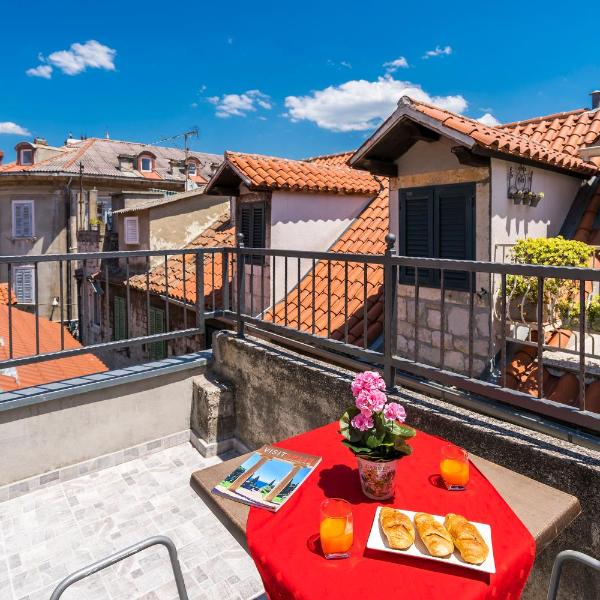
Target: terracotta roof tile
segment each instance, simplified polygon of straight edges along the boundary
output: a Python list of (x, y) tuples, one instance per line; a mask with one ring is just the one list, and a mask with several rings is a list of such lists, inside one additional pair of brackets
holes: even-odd
[(247, 181), (251, 189), (275, 189), (306, 192), (373, 195), (377, 193), (379, 186), (375, 178), (367, 172), (353, 169), (341, 164), (339, 156), (332, 157), (314, 158), (309, 161), (291, 160), (260, 155), (226, 152), (225, 160), (241, 177)]
[[(92, 353), (35, 363), (14, 368), (0, 369), (0, 391), (9, 391), (106, 371), (106, 365)], [(14, 307), (11, 312), (12, 328), (13, 357), (17, 358), (35, 355), (35, 316), (29, 313)], [(39, 317), (39, 336), (41, 353), (61, 350), (61, 324)], [(9, 343), (8, 306), (0, 304), (0, 360), (9, 360)], [(81, 344), (65, 329), (64, 334), (64, 343), (65, 349), (81, 348)]]
[[(8, 305), (9, 301), (8, 290), (8, 283), (0, 283), (0, 305)], [(17, 300), (13, 290), (11, 293), (11, 303), (16, 305)]]

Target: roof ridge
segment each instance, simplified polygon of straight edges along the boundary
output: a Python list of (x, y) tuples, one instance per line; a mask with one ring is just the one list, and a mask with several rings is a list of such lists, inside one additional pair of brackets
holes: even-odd
[(348, 150), (350, 151), (345, 151), (334, 153), (318, 155), (302, 159), (305, 162), (311, 162), (320, 159), (332, 158), (335, 157), (354, 154), (354, 150)]
[(529, 124), (539, 122), (546, 120), (553, 120), (557, 118), (566, 117), (576, 114), (581, 114), (589, 110), (585, 108), (580, 108), (578, 109), (574, 109), (570, 111), (565, 111), (554, 113), (548, 115), (544, 115), (527, 119), (515, 121), (494, 126), (497, 129), (501, 129), (507, 127), (513, 127), (513, 126)]
[(89, 138), (86, 140), (87, 144), (83, 144), (81, 148), (79, 148), (75, 156), (70, 160), (66, 162), (63, 168), (67, 169), (71, 167), (79, 158), (82, 158), (85, 153), (94, 143), (98, 138)]
[[(313, 168), (336, 169), (346, 171), (358, 172), (357, 170), (349, 166), (326, 163), (316, 163), (306, 159), (295, 159), (279, 157), (254, 153), (249, 153), (229, 151), (225, 151), (224, 155), (226, 160), (229, 156), (248, 157), (256, 159), (263, 159), (281, 161), (289, 163), (299, 163)], [(353, 152), (348, 152), (348, 154), (353, 154)], [(313, 157), (315, 159), (321, 157)]]

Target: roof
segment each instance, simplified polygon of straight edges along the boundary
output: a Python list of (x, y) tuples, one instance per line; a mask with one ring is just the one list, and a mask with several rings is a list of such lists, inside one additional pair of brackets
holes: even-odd
[[(150, 291), (161, 295), (165, 293), (166, 286), (168, 282), (169, 297), (192, 304), (196, 302), (196, 278), (195, 255), (185, 255), (185, 295), (183, 287), (184, 277), (183, 278), (184, 261), (182, 255), (177, 255), (167, 261), (167, 272), (165, 277), (165, 268), (162, 264), (152, 269), (149, 275), (149, 283)], [(235, 231), (228, 211), (209, 226), (185, 248), (207, 248), (229, 246), (234, 246)], [(222, 253), (217, 253), (204, 255), (204, 288), (206, 306), (220, 306), (221, 302), (222, 274)], [(132, 276), (129, 280), (131, 288), (146, 291), (146, 274)], [(215, 294), (213, 303), (213, 289)]]
[(316, 164), (324, 164), (332, 166), (342, 166), (346, 167), (348, 166), (347, 162), (354, 153), (354, 151), (348, 151), (344, 152), (326, 155), (322, 155), (305, 159), (306, 162), (310, 162)]
[[(90, 353), (41, 362), (0, 370), (0, 391), (4, 392), (92, 374), (106, 371), (107, 367), (100, 359)], [(13, 358), (36, 355), (35, 338), (35, 330), (36, 324), (34, 315), (13, 307), (11, 311), (12, 324)], [(39, 332), (40, 352), (60, 351), (61, 347), (61, 324), (39, 316)], [(0, 304), (0, 360), (9, 360), (9, 342), (8, 309), (6, 305)], [(80, 348), (81, 344), (64, 328), (64, 349)]]
[(295, 160), (252, 154), (225, 152), (224, 161), (207, 185), (207, 191), (215, 193), (225, 180), (230, 187), (233, 183), (232, 174), (238, 184), (243, 182), (250, 190), (281, 190), (302, 192), (368, 195), (376, 194), (379, 186), (375, 178), (368, 173), (340, 164), (340, 160), (324, 161), (317, 158), (306, 160)]
[[(366, 295), (364, 284), (364, 265), (357, 263), (348, 263), (348, 307), (345, 311), (345, 268), (343, 262), (331, 261), (331, 322), (328, 324), (328, 261), (319, 261), (314, 268), (315, 293), (314, 312), (314, 330), (317, 335), (326, 336), (330, 326), (332, 339), (345, 341), (346, 319), (348, 323), (348, 344), (364, 345), (365, 315), (364, 298), (367, 297), (366, 312), (366, 345), (370, 346), (383, 332), (383, 266), (368, 264)], [(380, 188), (375, 196), (332, 246), (327, 251), (334, 252), (372, 254), (382, 255), (386, 248), (385, 239), (389, 226), (389, 197), (387, 180), (382, 178), (378, 181)], [(313, 274), (312, 270), (300, 281), (300, 331), (313, 332)], [(287, 326), (298, 329), (298, 285), (288, 293), (286, 301), (279, 302), (275, 308), (275, 324), (285, 324), (287, 303)], [(267, 321), (272, 320), (272, 311), (268, 311), (265, 317)]]
[[(154, 181), (185, 182), (185, 175), (180, 169), (171, 167), (171, 161), (185, 161), (185, 150), (134, 142), (122, 141), (100, 138), (89, 138), (84, 140), (69, 140), (68, 144), (60, 148), (55, 155), (30, 165), (18, 165), (14, 162), (0, 165), (0, 175), (20, 173), (31, 173), (44, 174), (48, 173), (74, 175), (79, 175), (79, 163), (83, 163), (85, 176), (92, 175), (125, 179), (149, 179)], [(136, 169), (126, 170), (119, 169), (119, 156), (136, 157), (143, 152), (149, 152), (156, 156), (155, 169), (152, 173), (142, 173)], [(198, 159), (200, 166), (198, 176), (190, 178), (198, 184), (205, 183), (222, 159), (217, 155), (190, 151), (189, 157)]]
[[(599, 171), (599, 167), (593, 163), (585, 161), (576, 154), (581, 146), (571, 151), (569, 145), (576, 139), (580, 141), (591, 139), (595, 131), (600, 125), (597, 114), (591, 111), (592, 115), (576, 117), (572, 114), (564, 118), (563, 126), (560, 130), (560, 141), (556, 133), (549, 132), (545, 138), (541, 131), (548, 129), (548, 124), (540, 124), (537, 132), (532, 124), (542, 120), (533, 120), (529, 127), (516, 124), (492, 127), (470, 118), (403, 96), (400, 101), (396, 110), (364, 144), (360, 147), (349, 161), (351, 165), (361, 168), (367, 168), (364, 162), (370, 154), (376, 153), (377, 146), (395, 135), (397, 128), (415, 123), (430, 130), (455, 140), (460, 145), (486, 153), (516, 157), (561, 169), (586, 175), (593, 175)], [(558, 142), (566, 139), (565, 143)]]
[(130, 207), (125, 208), (113, 211), (112, 215), (121, 215), (130, 214), (150, 209), (155, 207), (167, 205), (198, 196), (204, 195), (204, 187), (196, 188), (196, 189), (178, 193), (161, 198), (148, 200), (140, 202)]
[[(8, 297), (8, 283), (6, 282), (4, 283), (0, 283), (0, 305), (8, 305), (9, 302)], [(11, 304), (16, 304), (17, 300), (14, 291), (11, 290)]]

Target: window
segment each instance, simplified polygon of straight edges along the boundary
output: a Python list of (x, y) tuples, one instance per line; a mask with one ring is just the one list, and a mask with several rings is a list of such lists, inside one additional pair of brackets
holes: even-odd
[(29, 148), (19, 149), (19, 161), (18, 161), (20, 165), (33, 165), (33, 149)]
[(126, 302), (123, 297), (115, 296), (114, 299), (114, 307), (113, 338), (115, 340), (127, 339), (127, 321)]
[(188, 168), (188, 175), (192, 177), (197, 175), (197, 166), (196, 162), (192, 161), (190, 161), (187, 166)]
[(124, 235), (126, 244), (139, 244), (139, 230), (138, 219), (137, 215), (132, 217), (124, 217)]
[(30, 238), (34, 236), (34, 202), (30, 200), (23, 201), (19, 200), (12, 203), (12, 234), (14, 238)]
[(15, 295), (19, 304), (35, 304), (35, 285), (34, 266), (20, 266), (14, 268), (13, 285)]
[[(163, 333), (165, 332), (165, 311), (161, 309), (150, 307), (149, 316), (149, 334), (152, 335)], [(149, 360), (160, 360), (166, 357), (166, 345), (164, 340), (159, 342), (155, 342), (148, 345)]]
[[(264, 248), (266, 243), (265, 203), (252, 203), (250, 204), (242, 204), (240, 208), (240, 220), (239, 231), (244, 235), (244, 246), (248, 248)], [(247, 256), (245, 261), (260, 265), (264, 264), (264, 256)]]
[(153, 161), (151, 157), (141, 157), (140, 160), (140, 170), (143, 172), (150, 172), (153, 170), (152, 165)]
[[(400, 242), (399, 251), (400, 255), (461, 260), (470, 260), (474, 258), (474, 204), (475, 190), (472, 184), (453, 185), (408, 189), (400, 191)], [(445, 271), (445, 286), (450, 289), (468, 289), (467, 272)], [(431, 269), (419, 269), (419, 283), (428, 286), (440, 286), (440, 271)], [(400, 271), (400, 282), (414, 285), (414, 268), (404, 267)]]

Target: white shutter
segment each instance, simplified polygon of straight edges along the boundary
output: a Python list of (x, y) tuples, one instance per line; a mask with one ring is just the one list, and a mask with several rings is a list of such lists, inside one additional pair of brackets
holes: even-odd
[(124, 224), (125, 244), (139, 244), (139, 238), (138, 217), (136, 216), (134, 217), (125, 217)]
[(13, 235), (15, 238), (28, 237), (33, 237), (33, 201), (15, 201), (13, 204)]
[(18, 303), (25, 304), (33, 304), (35, 295), (34, 286), (34, 267), (19, 267), (14, 269), (14, 291)]

